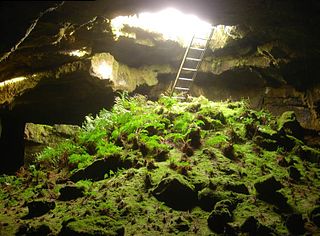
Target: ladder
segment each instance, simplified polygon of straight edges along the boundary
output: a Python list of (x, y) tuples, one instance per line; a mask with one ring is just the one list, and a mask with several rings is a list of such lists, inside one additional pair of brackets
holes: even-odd
[(213, 34), (213, 28), (211, 28), (209, 33), (208, 31), (205, 35), (194, 34), (186, 50), (179, 69), (176, 76), (174, 83), (172, 87), (170, 96), (172, 97), (174, 93), (180, 95), (174, 97), (180, 99), (185, 99), (188, 94), (190, 90), (190, 86), (195, 79), (197, 75), (199, 69), (204, 57), (206, 51), (208, 47)]

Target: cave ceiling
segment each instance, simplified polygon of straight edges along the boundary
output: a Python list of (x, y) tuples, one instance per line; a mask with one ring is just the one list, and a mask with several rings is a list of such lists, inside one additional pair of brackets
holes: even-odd
[[(153, 94), (159, 94), (167, 89), (174, 77), (185, 49), (177, 42), (162, 40), (155, 34), (140, 29), (127, 27), (126, 32), (135, 32), (136, 38), (121, 37), (115, 40), (109, 21), (118, 16), (127, 16), (143, 12), (155, 12), (167, 7), (173, 7), (187, 14), (193, 14), (217, 27), (232, 27), (222, 38), (214, 37), (202, 65), (198, 82), (195, 83), (194, 94), (220, 99), (229, 97), (232, 89), (233, 96), (239, 98), (247, 96), (257, 100), (257, 93), (263, 93), (266, 87), (278, 89), (289, 86), (295, 90), (293, 97), (304, 97), (307, 91), (309, 97), (302, 106), (312, 110), (313, 119), (318, 119), (316, 104), (320, 102), (319, 81), (320, 52), (319, 31), (320, 5), (318, 1), (260, 0), (177, 0), (173, 1), (121, 0), (113, 1), (99, 1), (33, 2), (1, 2), (0, 12), (1, 32), (2, 37), (0, 45), (0, 96), (1, 112), (10, 110), (26, 116), (26, 120), (40, 122), (53, 116), (68, 117), (72, 114), (78, 121), (80, 116), (96, 111), (111, 104), (110, 100), (117, 90), (137, 91)], [(92, 67), (92, 58), (99, 56), (108, 57), (113, 69), (119, 71), (114, 80), (104, 80), (95, 74)], [(20, 78), (18, 83), (10, 83), (13, 78)]]

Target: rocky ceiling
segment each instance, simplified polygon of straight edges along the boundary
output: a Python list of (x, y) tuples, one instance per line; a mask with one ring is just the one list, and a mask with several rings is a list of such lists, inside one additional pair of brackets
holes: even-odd
[[(224, 44), (214, 38), (207, 53), (197, 80), (192, 87), (192, 94), (197, 96), (201, 94), (213, 100), (250, 98), (254, 107), (269, 109), (276, 114), (289, 110), (294, 110), (305, 127), (319, 129), (320, 101), (319, 79), (320, 53), (319, 31), (320, 3), (315, 0), (303, 1), (291, 0), (165, 0), (159, 1), (136, 0), (96, 1), (72, 2), (1, 2), (0, 13), (1, 30), (0, 57), (0, 117), (18, 117), (22, 122), (51, 123), (81, 123), (86, 114), (96, 112), (103, 107), (111, 107), (117, 89), (143, 93), (154, 99), (168, 89), (174, 77), (185, 49), (175, 42), (160, 40), (153, 34), (136, 29), (126, 29), (135, 31), (137, 39), (123, 37), (115, 41), (108, 21), (119, 15), (125, 16), (146, 11), (156, 11), (169, 6), (174, 7), (183, 12), (195, 14), (214, 25), (226, 25), (235, 27), (224, 39)], [(101, 80), (92, 74), (92, 58), (96, 55), (104, 55), (111, 56), (113, 63), (118, 69), (115, 81)], [(71, 54), (84, 49), (86, 53), (81, 57)], [(17, 82), (11, 79), (18, 77)]]

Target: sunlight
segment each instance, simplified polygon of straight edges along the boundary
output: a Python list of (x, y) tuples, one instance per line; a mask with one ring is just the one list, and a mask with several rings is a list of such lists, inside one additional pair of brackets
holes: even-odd
[(200, 34), (203, 38), (204, 37), (208, 36), (212, 26), (208, 23), (200, 19), (196, 16), (188, 14), (184, 14), (178, 10), (171, 8), (169, 8), (156, 13), (151, 13), (147, 12), (136, 15), (130, 16), (120, 16), (115, 18), (111, 20), (111, 24), (114, 34), (117, 40), (121, 36), (131, 37), (135, 38), (134, 33), (125, 33), (124, 30), (125, 26), (140, 28), (144, 30), (149, 32), (158, 33), (166, 40), (171, 40), (176, 41), (184, 45), (188, 45), (194, 33)]

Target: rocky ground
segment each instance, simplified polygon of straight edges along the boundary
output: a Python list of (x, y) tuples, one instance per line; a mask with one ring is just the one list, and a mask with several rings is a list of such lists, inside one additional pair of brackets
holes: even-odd
[(319, 138), (316, 132), (303, 129), (297, 121), (294, 113), (287, 111), (277, 118), (265, 111), (250, 110), (248, 101), (230, 102), (211, 102), (203, 97), (189, 98), (186, 103), (164, 96), (157, 101), (150, 101), (142, 96), (129, 97), (121, 93), (111, 111), (103, 110), (95, 117), (87, 116), (81, 129), (53, 147), (48, 147), (25, 165), (13, 176), (4, 175), (0, 177), (0, 235), (217, 235), (320, 235), (320, 164)]

